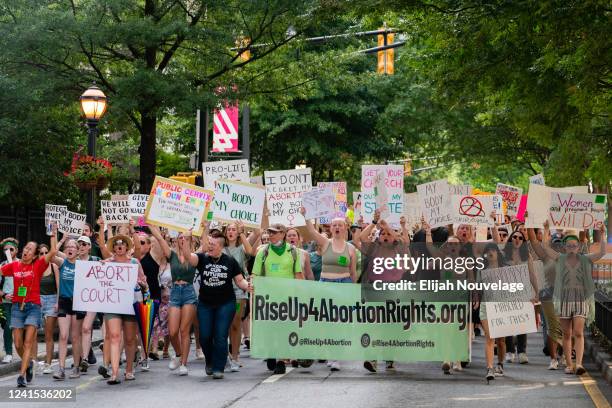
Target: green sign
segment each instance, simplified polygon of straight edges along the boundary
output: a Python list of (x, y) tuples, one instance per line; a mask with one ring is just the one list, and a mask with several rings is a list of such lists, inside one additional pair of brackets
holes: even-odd
[(254, 293), (252, 307), (252, 333), (251, 356), (258, 358), (328, 359), (339, 360), (450, 361), (469, 361), (469, 323), (471, 306), (466, 302), (429, 302), (421, 300), (397, 300), (394, 296), (383, 302), (362, 303), (361, 286), (357, 284), (316, 282), (312, 281), (275, 278), (254, 277)]

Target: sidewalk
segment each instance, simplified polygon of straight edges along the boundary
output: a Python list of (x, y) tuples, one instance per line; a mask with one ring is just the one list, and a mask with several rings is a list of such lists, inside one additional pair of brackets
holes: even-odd
[[(0, 376), (10, 374), (19, 371), (21, 363), (21, 360), (13, 345), (13, 362), (6, 364), (0, 364)], [(46, 345), (44, 341), (44, 336), (37, 336), (38, 344), (38, 356), (37, 360), (40, 362), (44, 362), (46, 354)], [(96, 347), (104, 340), (100, 329), (94, 329), (92, 339), (92, 347)], [(58, 359), (58, 342), (54, 341), (54, 352), (53, 359)], [(69, 340), (68, 349), (68, 356), (72, 355), (72, 346)], [(3, 349), (0, 355), (0, 361), (5, 355)]]

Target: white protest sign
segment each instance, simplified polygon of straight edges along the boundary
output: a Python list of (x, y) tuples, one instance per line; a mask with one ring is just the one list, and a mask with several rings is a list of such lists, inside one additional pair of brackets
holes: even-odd
[(134, 289), (137, 282), (139, 264), (127, 263), (107, 263), (77, 260), (75, 271), (73, 305), (73, 309), (80, 311), (111, 313), (134, 315)]
[(458, 185), (450, 184), (449, 182), (449, 194), (454, 195), (467, 196), (472, 195), (472, 186), (470, 185)]
[(305, 209), (305, 218), (308, 220), (322, 217), (330, 220), (328, 223), (331, 223), (331, 219), (335, 216), (334, 194), (331, 186), (324, 187), (323, 186), (312, 187), (312, 190), (304, 193), (302, 198), (303, 202), (303, 206)]
[(536, 175), (529, 177), (529, 183), (532, 184), (545, 185), (545, 182), (543, 174), (536, 174)]
[(347, 197), (347, 187), (346, 182), (342, 181), (338, 181), (336, 182), (321, 182), (317, 183), (317, 186), (326, 188), (327, 187), (331, 188), (334, 199), (334, 206), (335, 210), (333, 216), (320, 217), (319, 224), (330, 224), (333, 218), (345, 218), (348, 206)]
[(242, 221), (246, 227), (259, 228), (261, 225), (265, 200), (265, 187), (236, 181), (221, 179), (217, 179), (213, 203), (211, 209), (213, 215), (213, 219), (224, 222)]
[(374, 212), (377, 208), (381, 208), (381, 217), (393, 226), (399, 227), (400, 218), (403, 211), (404, 185), (404, 171), (402, 165), (362, 165), (361, 189), (362, 193), (362, 210), (361, 214), (366, 222), (371, 222), (373, 217)]
[(405, 217), (407, 226), (411, 228), (416, 224), (420, 225), (421, 221), (422, 213), (418, 193), (409, 193), (404, 195), (403, 217)]
[(353, 192), (353, 209), (354, 213), (353, 224), (357, 224), (362, 215), (362, 192)]
[(149, 195), (145, 194), (128, 194), (129, 214), (130, 218), (137, 219), (144, 218), (149, 197)]
[(457, 195), (451, 195), (451, 205), (453, 221), (456, 224), (464, 224), (478, 226), (493, 226), (495, 221), (491, 218), (491, 214), (494, 210), (494, 200), (499, 208), (501, 205), (501, 197), (496, 195), (467, 195), (463, 196)]
[(246, 183), (250, 183), (250, 173), (248, 161), (247, 159), (242, 159), (238, 160), (233, 160), (209, 162), (202, 162), (202, 170), (204, 182), (204, 187), (209, 190), (214, 190), (215, 179), (224, 179), (237, 181), (241, 181)]
[(554, 191), (550, 193), (550, 208), (548, 217), (550, 228), (559, 229), (598, 229), (605, 223), (606, 195), (602, 194), (581, 194), (566, 192), (556, 192)]
[(265, 171), (264, 173), (267, 201), (267, 207), (270, 212), (269, 220), (270, 224), (279, 223), (289, 226), (305, 226), (305, 220), (299, 211), (302, 206), (302, 199), (303, 193), (312, 190), (311, 168), (304, 169), (296, 169), (276, 171)]
[(157, 176), (156, 177), (153, 184), (145, 213), (145, 219), (148, 224), (156, 225), (177, 231), (185, 232), (193, 228), (193, 235), (200, 236), (204, 232), (201, 223), (205, 218), (210, 205), (213, 199), (214, 192), (201, 187)]
[(417, 190), (420, 202), (421, 209), (426, 222), (433, 228), (447, 225), (453, 222), (451, 214), (451, 206), (449, 192), (449, 186), (446, 179), (442, 179), (423, 184), (417, 186)]
[(62, 214), (64, 214), (67, 210), (66, 206), (55, 205), (49, 204), (45, 204), (45, 224), (47, 225), (52, 222), (56, 222), (59, 226), (62, 218)]
[(522, 188), (517, 187), (501, 183), (497, 183), (496, 194), (501, 195), (503, 200), (507, 205), (507, 215), (512, 216), (516, 216), (520, 202), (521, 197), (522, 193)]
[(101, 214), (104, 220), (105, 224), (111, 225), (128, 224), (130, 220), (130, 209), (127, 195), (123, 195), (119, 196), (112, 196), (112, 200), (101, 200)]
[(556, 192), (561, 192), (583, 194), (588, 194), (588, 186), (576, 186), (561, 188), (556, 188), (535, 184), (530, 184), (527, 200), (527, 215), (525, 223), (525, 228), (542, 228), (544, 223), (549, 217), (549, 212), (551, 205), (551, 193)]
[(533, 289), (530, 283), (528, 267), (526, 263), (513, 266), (481, 270), (482, 284), (494, 285), (513, 284), (517, 285), (521, 283), (524, 289), (513, 292), (509, 290), (491, 289), (485, 291), (484, 300), (491, 338), (499, 338), (521, 334), (537, 332), (534, 307), (530, 301), (534, 296)]
[(60, 232), (67, 235), (71, 237), (77, 237), (82, 236), (85, 225), (86, 215), (73, 212), (68, 210), (62, 216), (59, 229)]

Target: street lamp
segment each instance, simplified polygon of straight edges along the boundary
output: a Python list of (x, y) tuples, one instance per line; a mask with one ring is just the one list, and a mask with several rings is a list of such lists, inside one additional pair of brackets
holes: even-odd
[[(88, 132), (88, 155), (95, 157), (96, 143), (98, 132), (97, 126), (99, 121), (106, 111), (107, 105), (106, 95), (97, 86), (92, 85), (80, 97), (81, 110), (84, 116), (87, 120)], [(87, 200), (87, 219), (91, 226), (95, 225), (95, 207), (96, 189), (95, 187), (88, 191)]]

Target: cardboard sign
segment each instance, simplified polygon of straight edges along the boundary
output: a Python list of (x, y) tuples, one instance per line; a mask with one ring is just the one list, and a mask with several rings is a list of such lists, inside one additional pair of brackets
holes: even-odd
[(501, 183), (497, 183), (496, 194), (501, 195), (503, 200), (507, 206), (507, 215), (512, 216), (516, 216), (519, 208), (520, 200), (522, 193), (522, 188), (517, 187)]
[(80, 237), (83, 233), (86, 221), (86, 215), (73, 212), (67, 210), (62, 216), (59, 226), (58, 231), (71, 237)]
[(320, 217), (319, 222), (321, 224), (330, 224), (333, 218), (345, 218), (348, 207), (347, 198), (347, 187), (346, 182), (342, 181), (336, 182), (320, 182), (316, 185), (324, 188), (328, 187), (331, 188), (334, 199), (334, 206), (335, 210), (333, 216)]
[(527, 215), (525, 222), (525, 228), (542, 228), (544, 223), (549, 217), (549, 212), (551, 205), (551, 193), (556, 192), (564, 192), (582, 194), (588, 194), (588, 186), (577, 186), (561, 188), (555, 188), (534, 184), (529, 185), (529, 193), (527, 199)]
[(459, 185), (449, 184), (449, 194), (454, 195), (467, 196), (472, 195), (472, 186), (470, 185)]
[(532, 184), (545, 185), (545, 182), (543, 174), (536, 174), (536, 175), (529, 177), (529, 183)]
[(567, 192), (553, 192), (550, 193), (550, 207), (548, 219), (550, 228), (555, 229), (599, 229), (605, 222), (606, 198), (606, 194), (579, 194)]
[(453, 223), (458, 224), (464, 224), (478, 226), (493, 226), (495, 221), (491, 218), (491, 214), (495, 209), (496, 213), (501, 210), (502, 201), (501, 196), (495, 195), (475, 195), (477, 196), (467, 195), (463, 196), (457, 195), (451, 195), (451, 204)]
[(236, 181), (221, 179), (217, 179), (216, 184), (214, 198), (211, 210), (213, 214), (213, 219), (224, 222), (242, 221), (246, 227), (259, 228), (261, 225), (265, 200), (265, 187)]
[(247, 159), (242, 159), (238, 160), (233, 160), (209, 162), (202, 162), (202, 170), (204, 182), (204, 186), (206, 189), (214, 191), (215, 181), (221, 179), (240, 181), (247, 183), (250, 181), (250, 173), (248, 161)]
[(331, 220), (335, 217), (336, 211), (334, 203), (334, 194), (331, 186), (321, 186), (320, 183), (317, 187), (313, 187), (312, 190), (303, 194), (303, 205), (305, 209), (305, 218), (308, 220), (318, 218), (328, 220), (327, 224), (331, 223)]
[(442, 179), (423, 184), (417, 186), (417, 190), (423, 215), (427, 223), (433, 228), (447, 225), (453, 223), (449, 191), (449, 186), (446, 179)]
[(299, 211), (303, 204), (302, 199), (303, 193), (312, 190), (311, 168), (305, 169), (298, 169), (275, 171), (265, 171), (264, 175), (267, 199), (267, 207), (270, 213), (269, 220), (270, 224), (279, 223), (288, 226), (305, 226), (305, 220)]
[(352, 193), (353, 197), (353, 206), (354, 216), (353, 223), (357, 224), (362, 215), (362, 192), (354, 192)]
[(57, 223), (58, 227), (60, 225), (63, 213), (64, 215), (67, 211), (67, 207), (58, 205), (49, 204), (45, 204), (45, 224), (48, 225), (53, 222)]
[(488, 291), (484, 294), (483, 303), (486, 308), (487, 318), (492, 339), (521, 334), (537, 332), (534, 307), (530, 300), (535, 296), (529, 278), (529, 273), (527, 263), (499, 268), (481, 270), (482, 281), (489, 284), (498, 282), (507, 283), (523, 283), (524, 290), (513, 292), (500, 290)]
[(129, 210), (129, 214), (130, 218), (134, 219), (138, 219), (142, 218), (143, 220), (146, 211), (147, 203), (150, 195), (144, 194), (130, 194), (128, 197)]
[(128, 198), (128, 196), (112, 196), (113, 200), (101, 200), (101, 214), (104, 220), (105, 224), (110, 225), (128, 224), (131, 218), (130, 215), (130, 208)]
[(374, 212), (377, 208), (381, 208), (381, 218), (385, 220), (394, 227), (399, 227), (400, 218), (403, 211), (404, 185), (404, 171), (402, 165), (362, 165), (361, 190), (363, 194), (362, 199), (362, 215), (365, 222), (371, 222), (373, 217)]
[(259, 175), (255, 176), (251, 176), (250, 179), (250, 183), (253, 184), (261, 186), (264, 186), (263, 180), (263, 176), (262, 175)]
[(420, 203), (418, 193), (410, 193), (404, 195), (404, 208), (403, 215), (406, 220), (406, 224), (410, 230), (416, 224), (420, 225), (421, 222), (422, 212)]
[(160, 226), (178, 231), (183, 233), (193, 228), (193, 235), (200, 236), (203, 232), (203, 228), (200, 223), (205, 219), (214, 195), (214, 192), (201, 187), (157, 176), (156, 177), (152, 187), (145, 214), (145, 219), (147, 223)]
[(134, 315), (134, 289), (137, 285), (137, 281), (139, 264), (125, 263), (106, 263), (76, 260), (74, 287), (73, 310)]

